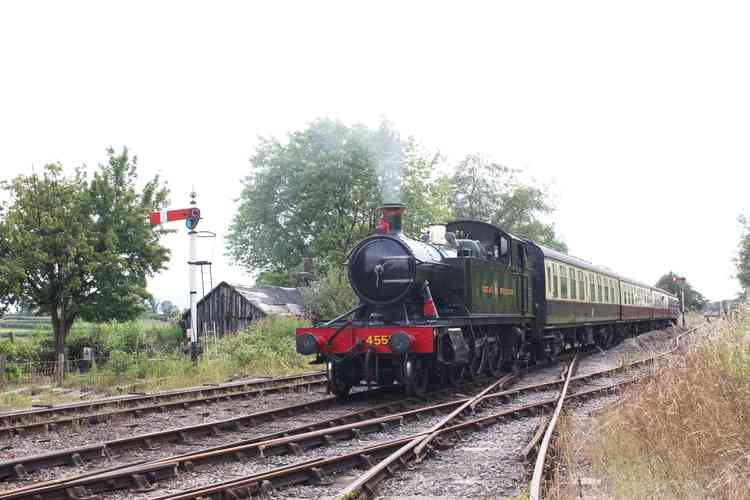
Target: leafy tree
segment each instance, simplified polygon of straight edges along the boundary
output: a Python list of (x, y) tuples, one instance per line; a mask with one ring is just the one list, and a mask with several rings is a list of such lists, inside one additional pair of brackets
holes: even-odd
[(374, 139), (375, 132), (361, 126), (348, 127), (338, 121), (318, 120), (304, 130), (290, 134), (287, 141), (283, 143), (275, 138), (263, 139), (251, 161), (253, 173), (245, 179), (238, 210), (231, 223), (227, 238), (227, 252), (248, 269), (254, 271), (287, 271), (295, 268), (305, 255), (316, 257), (315, 266), (342, 261), (355, 242), (367, 235), (373, 226), (373, 213), (380, 199), (375, 166), (369, 145)]
[(134, 319), (143, 311), (143, 302), (149, 295), (146, 291), (146, 278), (162, 268), (168, 259), (169, 251), (158, 243), (161, 230), (147, 224), (147, 215), (165, 202), (168, 192), (156, 176), (141, 189), (137, 189), (137, 161), (124, 149), (118, 154), (109, 148), (107, 164), (99, 165), (90, 182), (82, 169), (77, 169), (72, 176), (64, 175), (62, 165), (48, 164), (40, 174), (22, 175), (1, 184), (10, 196), (3, 206), (3, 218), (0, 222), (0, 240), (3, 246), (3, 264), (0, 268), (1, 304), (27, 303), (50, 314), (54, 330), (56, 354), (63, 354), (67, 336), (76, 318), (94, 321)]
[(708, 302), (702, 294), (693, 288), (691, 284), (686, 279), (683, 286), (681, 277), (670, 271), (659, 279), (654, 287), (668, 291), (680, 298), (680, 290), (684, 285), (685, 308), (688, 310), (699, 311), (704, 309)]
[(232, 221), (227, 238), (227, 253), (252, 272), (260, 272), (258, 283), (292, 286), (296, 283), (295, 271), (305, 256), (315, 257), (314, 267), (318, 273), (342, 262), (356, 242), (371, 233), (376, 217), (375, 209), (383, 202), (402, 201), (408, 206), (403, 228), (408, 235), (417, 236), (431, 223), (441, 223), (457, 217), (471, 217), (492, 221), (507, 229), (563, 251), (567, 248), (556, 238), (552, 224), (543, 223), (540, 218), (554, 211), (546, 189), (528, 185), (519, 180), (517, 171), (487, 161), (479, 155), (470, 155), (457, 165), (452, 175), (443, 174), (441, 154), (426, 151), (413, 139), (403, 140), (386, 121), (374, 130), (358, 125), (349, 127), (337, 121), (323, 119), (312, 123), (304, 130), (290, 134), (285, 142), (272, 138), (263, 140), (251, 160), (252, 172), (245, 180), (238, 210)]
[(739, 248), (738, 255), (735, 261), (737, 268), (737, 277), (742, 287), (745, 291), (750, 290), (750, 222), (744, 216), (740, 216), (738, 220), (742, 227), (743, 232), (741, 238)]
[(160, 303), (160, 309), (162, 314), (169, 318), (173, 318), (177, 316), (180, 312), (179, 307), (169, 300), (165, 300)]
[(430, 153), (422, 149), (414, 139), (409, 139), (405, 145), (405, 159), (402, 175), (401, 200), (407, 207), (407, 212), (403, 220), (403, 230), (407, 235), (417, 236), (431, 224), (445, 223), (452, 218), (448, 202), (451, 186), (449, 176), (438, 174), (442, 156), (438, 153)]
[(144, 301), (144, 306), (147, 312), (151, 314), (155, 315), (159, 314), (159, 309), (161, 304), (154, 296), (148, 296)]
[(285, 287), (296, 287), (298, 284), (298, 272), (294, 270), (287, 271), (284, 270), (280, 271), (267, 271), (260, 273), (256, 280), (256, 285), (269, 285)]
[(452, 175), (449, 202), (453, 215), (457, 218), (472, 218), (492, 222), (512, 233), (523, 236), (562, 252), (567, 252), (567, 245), (556, 237), (553, 224), (543, 222), (541, 218), (552, 213), (554, 209), (546, 187), (533, 186), (525, 183), (519, 178), (520, 171), (489, 161), (479, 154), (472, 154), (467, 156), (457, 164)]

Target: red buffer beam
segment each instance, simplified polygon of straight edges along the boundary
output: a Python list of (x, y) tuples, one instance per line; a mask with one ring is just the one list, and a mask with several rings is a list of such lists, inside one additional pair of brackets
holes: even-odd
[(200, 210), (195, 207), (190, 208), (169, 210), (163, 210), (156, 212), (152, 212), (149, 216), (149, 224), (154, 225), (163, 224), (169, 222), (190, 219), (188, 218), (199, 219), (200, 217)]

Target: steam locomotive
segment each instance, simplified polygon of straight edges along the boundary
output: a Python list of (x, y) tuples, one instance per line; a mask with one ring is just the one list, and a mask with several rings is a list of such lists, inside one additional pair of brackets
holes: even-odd
[(373, 234), (358, 243), (348, 255), (349, 281), (360, 303), (330, 321), (296, 330), (296, 349), (302, 355), (317, 355), (313, 363), (326, 364), (329, 391), (344, 400), (354, 385), (383, 386), (401, 383), (409, 395), (423, 395), (430, 383), (457, 385), (467, 379), (514, 370), (518, 365), (547, 362), (566, 350), (594, 344), (606, 349), (626, 336), (676, 323), (679, 313), (678, 298), (668, 292), (621, 276), (608, 269), (556, 251), (511, 234), (492, 224), (475, 220), (456, 220), (432, 227), (418, 240), (403, 235), (402, 218), (406, 207), (400, 203), (381, 206), (382, 215)]

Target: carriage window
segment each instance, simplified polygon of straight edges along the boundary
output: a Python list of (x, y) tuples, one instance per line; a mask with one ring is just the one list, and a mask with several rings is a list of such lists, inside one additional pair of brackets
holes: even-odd
[(556, 298), (558, 297), (558, 269), (557, 264), (553, 264), (553, 297)]
[(551, 269), (551, 265), (548, 264), (546, 269), (547, 271), (547, 287), (548, 295), (550, 295), (552, 290), (552, 284)]
[(569, 268), (570, 286), (570, 298), (573, 300), (577, 300), (577, 291), (576, 272), (573, 268)]
[(560, 269), (560, 285), (561, 289), (560, 294), (561, 298), (566, 299), (568, 298), (568, 284), (567, 267), (561, 264)]
[(584, 275), (582, 271), (578, 271), (578, 285), (579, 291), (578, 289), (579, 300), (584, 301), (585, 301), (585, 286)]
[(593, 274), (589, 274), (590, 294), (590, 302), (596, 302), (596, 293), (594, 276)]
[(609, 284), (607, 279), (605, 277), (604, 284), (604, 302), (609, 303)]

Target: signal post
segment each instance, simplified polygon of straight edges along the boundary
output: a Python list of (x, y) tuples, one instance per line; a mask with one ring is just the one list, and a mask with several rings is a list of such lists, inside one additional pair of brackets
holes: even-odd
[(149, 215), (149, 223), (153, 226), (175, 221), (184, 220), (188, 230), (189, 242), (189, 282), (190, 310), (191, 324), (189, 329), (189, 333), (191, 345), (191, 357), (193, 361), (197, 361), (198, 349), (197, 311), (196, 244), (197, 233), (195, 229), (200, 219), (200, 210), (196, 206), (196, 194), (193, 190), (190, 194), (191, 201), (190, 202), (191, 208), (171, 210), (164, 209), (158, 212), (154, 212)]

